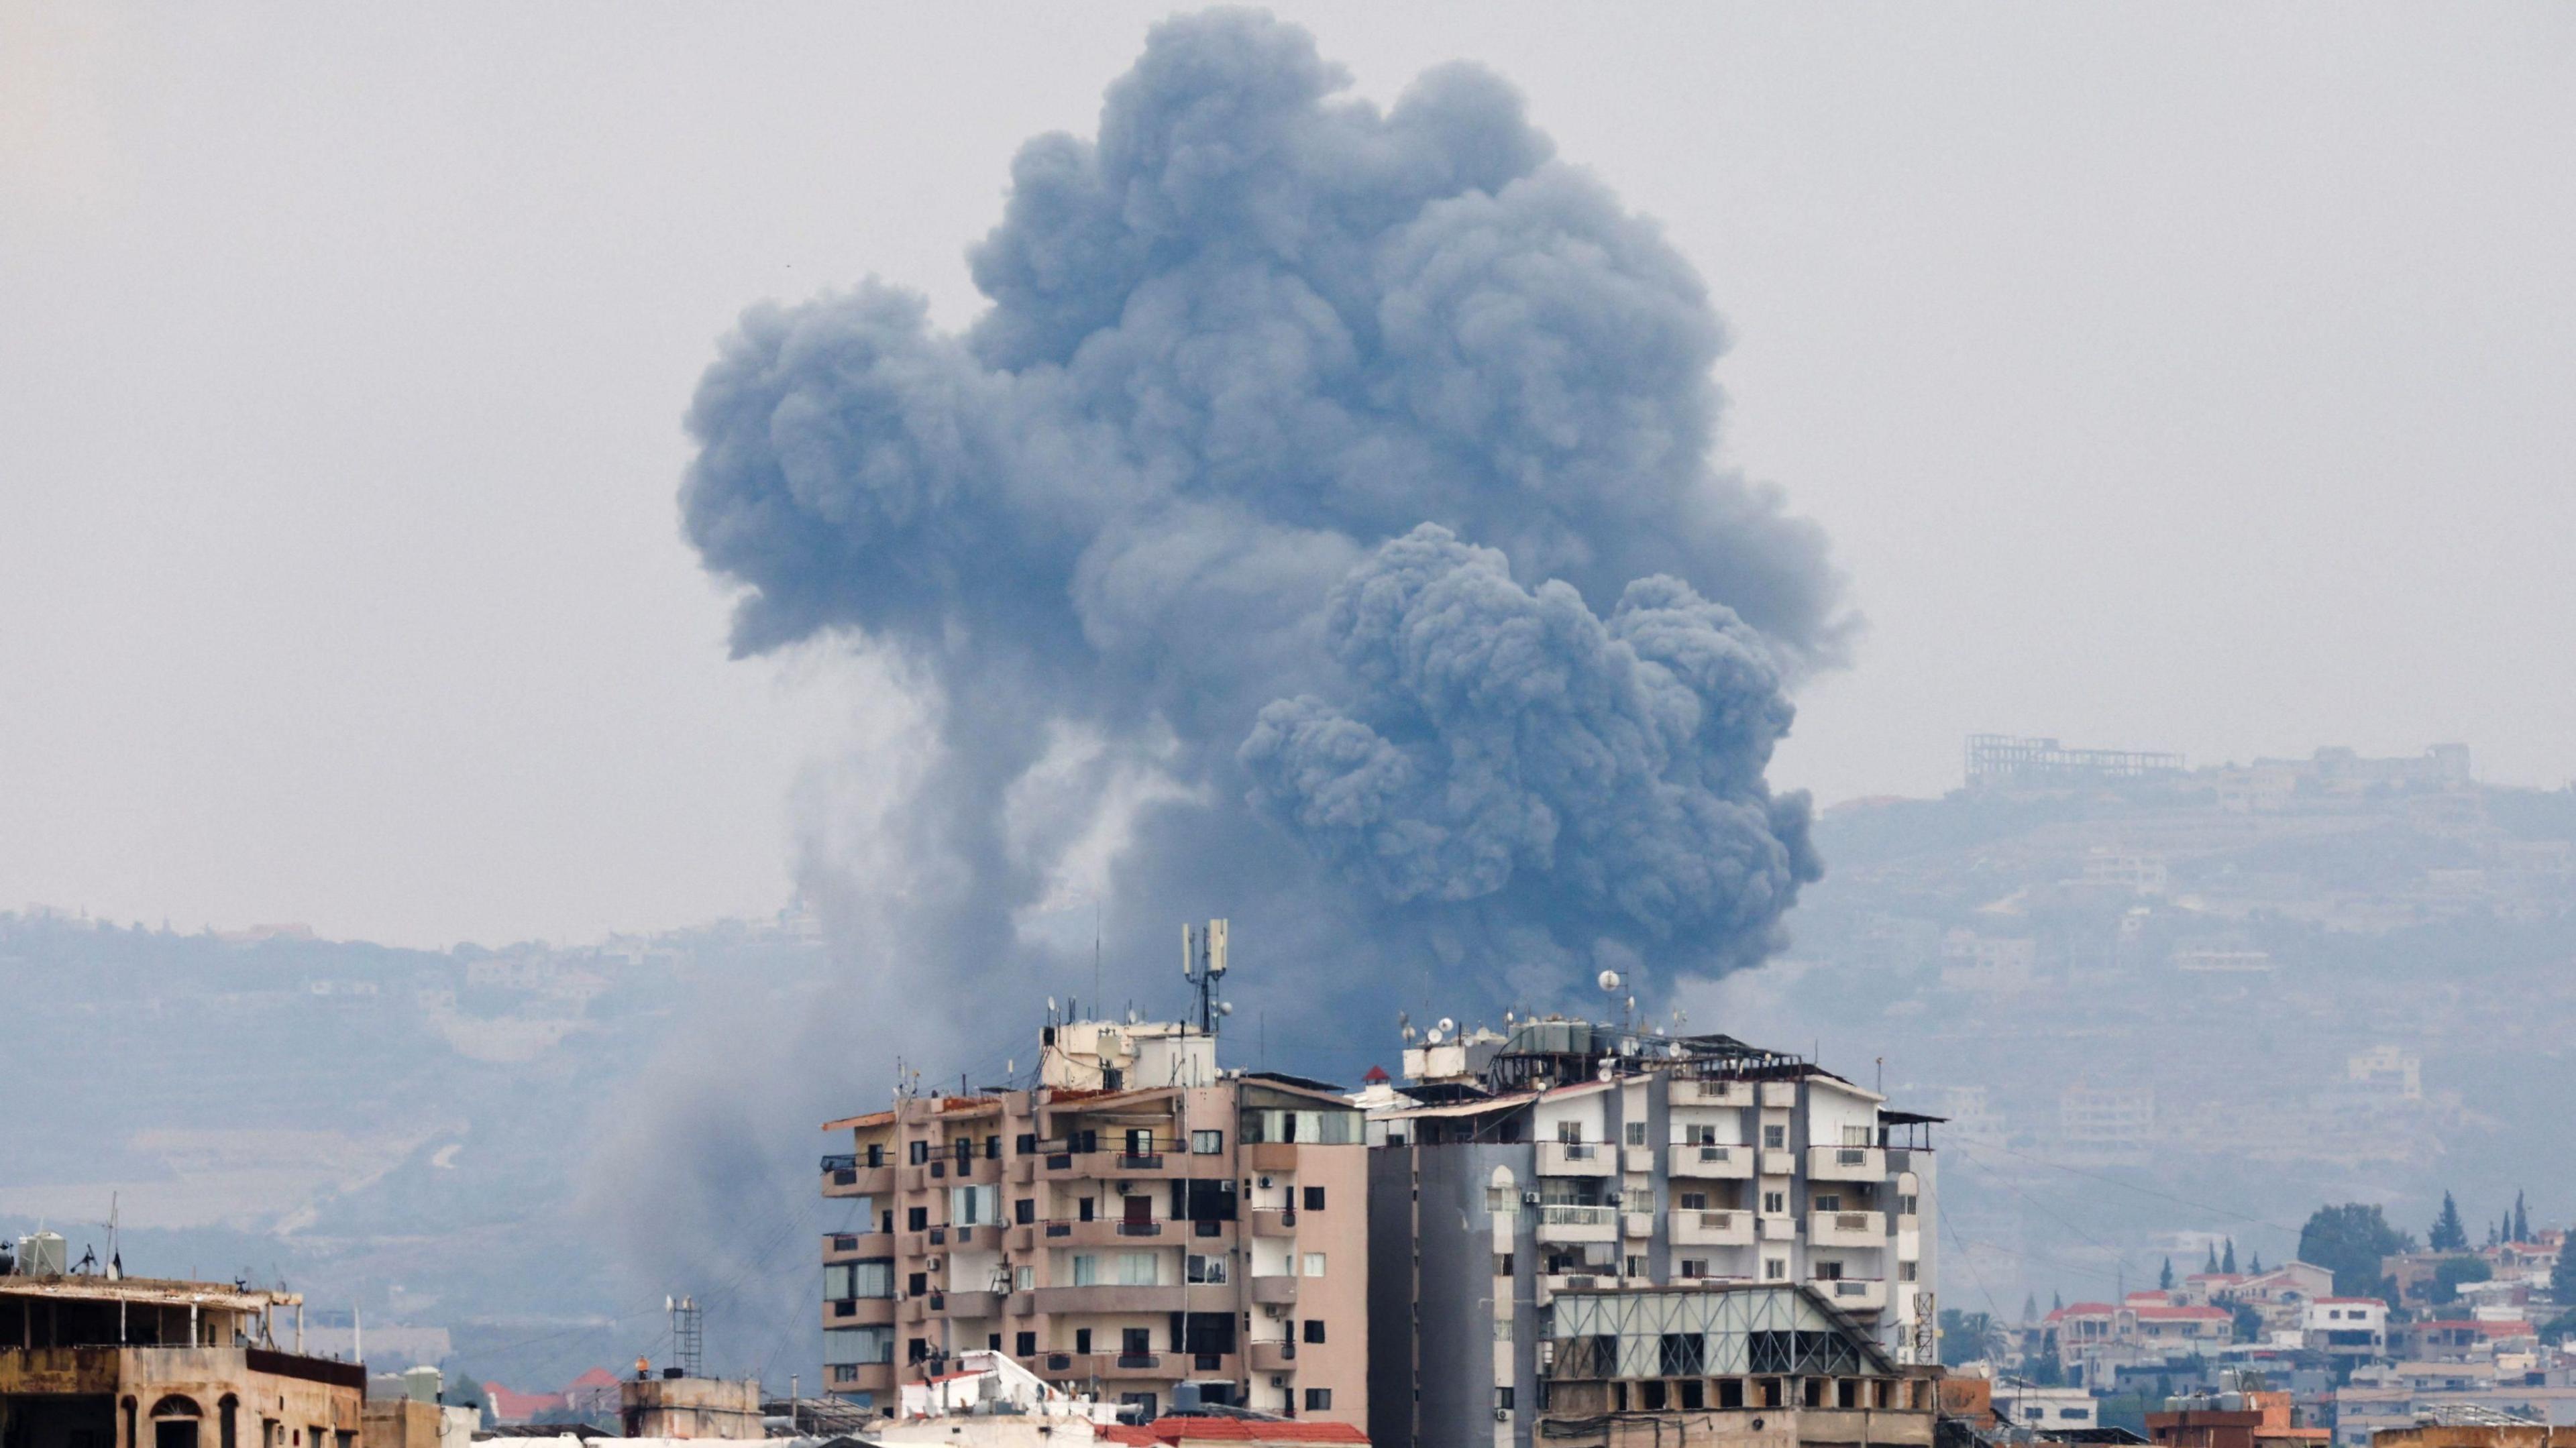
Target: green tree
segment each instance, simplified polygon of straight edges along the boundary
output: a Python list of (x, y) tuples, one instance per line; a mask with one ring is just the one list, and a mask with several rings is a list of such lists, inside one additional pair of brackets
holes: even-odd
[(2468, 1244), (2465, 1228), (2459, 1214), (2452, 1194), (2446, 1190), (2440, 1212), (2428, 1232), (2427, 1245), (2431, 1250), (2439, 1252), (2453, 1252), (2465, 1250)]
[(2159, 1289), (2169, 1292), (2172, 1290), (2176, 1280), (2171, 1259), (2168, 1255), (2163, 1261), (2159, 1277)]
[(2204, 1273), (2217, 1273), (2223, 1270), (2221, 1266), (2216, 1244), (2209, 1244), (2204, 1269)]
[(2241, 1344), (2260, 1342), (2264, 1335), (2264, 1326), (2260, 1314), (2249, 1304), (2237, 1303), (2232, 1306), (2233, 1334), (2234, 1341)]
[(2250, 1274), (2259, 1275), (2264, 1271), (2258, 1251), (2252, 1255), (2249, 1268)]
[(2576, 1242), (2562, 1243), (2562, 1249), (2553, 1266), (2550, 1278), (2550, 1292), (2555, 1303), (2563, 1310), (2576, 1310)]
[(2224, 1253), (2220, 1270), (2224, 1273), (2233, 1274), (2237, 1271), (2235, 1250), (2231, 1236), (2226, 1239)]
[(2380, 1206), (2355, 1203), (2317, 1208), (2303, 1227), (2297, 1253), (2300, 1259), (2332, 1271), (2336, 1293), (2348, 1296), (2369, 1296), (2381, 1292), (2384, 1279), (2382, 1264), (2386, 1257), (2415, 1249), (2414, 1239), (2388, 1224)]
[(2435, 1306), (2451, 1304), (2459, 1298), (2458, 1287), (2465, 1283), (2492, 1280), (2492, 1268), (2479, 1257), (2466, 1255), (2448, 1258), (2437, 1264), (2426, 1297)]
[(2518, 1189), (2512, 1214), (2512, 1233), (2511, 1240), (2517, 1243), (2527, 1243), (2533, 1240), (2523, 1193)]
[(2007, 1345), (2005, 1334), (1990, 1313), (1942, 1309), (1939, 1314), (1940, 1356), (1944, 1366), (1954, 1366), (2001, 1357)]

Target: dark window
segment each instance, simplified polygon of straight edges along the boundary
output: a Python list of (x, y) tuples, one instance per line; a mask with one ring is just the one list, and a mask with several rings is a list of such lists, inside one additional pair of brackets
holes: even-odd
[(1025, 1133), (1017, 1136), (1015, 1143), (1015, 1153), (1022, 1155), (1036, 1154), (1038, 1137), (1033, 1133)]
[(1725, 1378), (1717, 1381), (1718, 1395), (1717, 1405), (1720, 1411), (1741, 1410), (1745, 1405), (1744, 1381), (1737, 1378)]
[(907, 1230), (916, 1231), (927, 1230), (927, 1207), (916, 1206), (907, 1209)]
[(1016, 1334), (1015, 1343), (1015, 1356), (1022, 1358), (1033, 1358), (1036, 1354), (1036, 1334), (1032, 1331), (1021, 1331)]
[(1312, 1212), (1324, 1210), (1326, 1197), (1325, 1187), (1310, 1185), (1303, 1188), (1303, 1205), (1305, 1210)]
[(884, 1155), (885, 1147), (881, 1144), (869, 1145), (866, 1151), (866, 1165), (872, 1168), (884, 1166)]
[(929, 1143), (925, 1140), (915, 1140), (909, 1143), (909, 1161), (916, 1166), (928, 1162), (930, 1152)]
[(1669, 1404), (1668, 1385), (1660, 1379), (1649, 1379), (1639, 1384), (1641, 1409), (1650, 1412), (1665, 1411)]
[(1501, 1385), (1496, 1387), (1496, 1408), (1503, 1411), (1512, 1411), (1515, 1405), (1515, 1389), (1509, 1385)]
[(908, 1360), (917, 1363), (925, 1360), (928, 1355), (928, 1342), (922, 1338), (913, 1338), (908, 1340)]
[(985, 1140), (985, 1155), (987, 1159), (998, 1159), (1002, 1156), (1001, 1147), (1001, 1139), (999, 1134), (988, 1136)]
[(1077, 1209), (1078, 1220), (1087, 1222), (1095, 1219), (1095, 1198), (1089, 1197), (1078, 1198)]
[(1511, 1252), (1496, 1254), (1494, 1260), (1494, 1276), (1499, 1277), (1510, 1277), (1514, 1275), (1514, 1257)]
[(1686, 1411), (1699, 1411), (1705, 1407), (1704, 1385), (1701, 1380), (1694, 1378), (1683, 1381), (1680, 1385), (1681, 1408)]
[(908, 1294), (915, 1297), (925, 1296), (928, 1290), (926, 1273), (914, 1272), (908, 1276)]
[(1079, 1354), (1088, 1354), (1092, 1352), (1092, 1329), (1085, 1327), (1076, 1329), (1074, 1351)]
[(1121, 1353), (1126, 1356), (1142, 1356), (1151, 1354), (1150, 1329), (1141, 1327), (1129, 1327), (1121, 1329)]
[(1324, 1320), (1310, 1319), (1303, 1322), (1303, 1342), (1318, 1344), (1326, 1342), (1326, 1326)]
[(1019, 1224), (1032, 1224), (1035, 1220), (1035, 1199), (1017, 1199), (1014, 1204), (1015, 1222)]
[(998, 1353), (1001, 1349), (1002, 1339), (999, 1333), (988, 1334), (988, 1350)]
[(1330, 1411), (1332, 1406), (1332, 1390), (1327, 1388), (1309, 1388), (1304, 1391), (1304, 1407), (1306, 1411), (1313, 1412)]

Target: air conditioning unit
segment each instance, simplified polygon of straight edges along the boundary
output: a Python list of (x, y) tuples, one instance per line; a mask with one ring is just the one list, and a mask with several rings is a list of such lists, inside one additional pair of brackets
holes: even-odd
[(1535, 1207), (1541, 1204), (1541, 1195), (1540, 1191), (1533, 1189), (1524, 1191), (1522, 1199), (1524, 1205)]
[(1272, 1375), (1269, 1380), (1270, 1386), (1284, 1390), (1287, 1386), (1287, 1378), (1283, 1375)]
[(1270, 1189), (1273, 1185), (1273, 1181), (1272, 1177), (1265, 1175), (1258, 1178), (1258, 1188), (1265, 1190)]
[(1509, 1409), (1497, 1407), (1494, 1411), (1494, 1419), (1498, 1422), (1509, 1422), (1511, 1415)]
[(1285, 1317), (1288, 1309), (1287, 1304), (1275, 1303), (1266, 1303), (1261, 1306), (1266, 1317), (1277, 1319)]
[(940, 1255), (934, 1254), (927, 1258), (926, 1269), (930, 1272), (939, 1272), (943, 1266), (943, 1259)]

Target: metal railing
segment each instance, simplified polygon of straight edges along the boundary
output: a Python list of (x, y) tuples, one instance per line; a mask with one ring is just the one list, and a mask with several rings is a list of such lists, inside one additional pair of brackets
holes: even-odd
[(1162, 1232), (1162, 1223), (1153, 1221), (1136, 1221), (1120, 1220), (1115, 1223), (1115, 1234), (1119, 1236), (1146, 1237), (1159, 1236)]
[(1544, 1225), (1603, 1226), (1615, 1224), (1617, 1213), (1616, 1208), (1604, 1206), (1559, 1205), (1541, 1205), (1540, 1223)]

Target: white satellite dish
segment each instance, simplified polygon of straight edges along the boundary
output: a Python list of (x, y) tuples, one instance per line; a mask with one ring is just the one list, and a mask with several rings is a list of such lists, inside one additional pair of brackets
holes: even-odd
[(1620, 989), (1622, 981), (1618, 972), (1605, 969), (1598, 974), (1597, 983), (1600, 989), (1607, 993), (1614, 993)]
[(1426, 1044), (1433, 1045), (1439, 1045), (1443, 1038), (1443, 1033), (1437, 1026), (1427, 1032), (1424, 1037)]
[(1438, 1029), (1444, 1033), (1454, 1033), (1457, 1028), (1454, 1019), (1444, 1016), (1438, 1023)]
[(1219, 1002), (1216, 1007), (1217, 1013), (1222, 1016), (1231, 1016), (1234, 1008), (1232, 1002)]

